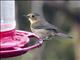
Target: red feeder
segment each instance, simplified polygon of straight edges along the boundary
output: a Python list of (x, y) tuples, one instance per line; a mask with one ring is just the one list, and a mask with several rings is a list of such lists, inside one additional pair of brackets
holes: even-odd
[[(32, 32), (20, 31), (20, 30), (15, 30), (15, 27), (16, 27), (16, 22), (15, 22), (15, 1), (13, 0), (13, 1), (2, 1), (2, 0), (0, 1), (1, 7), (0, 11), (1, 11), (1, 15), (0, 15), (0, 58), (3, 58), (4, 60), (8, 59), (7, 60), (9, 60), (8, 57), (15, 57), (21, 55), (34, 48), (36, 48), (42, 45), (43, 40), (40, 39), (39, 36), (35, 35), (34, 33), (31, 33)], [(35, 37), (36, 39), (35, 43), (33, 44), (30, 43), (32, 40), (30, 39), (31, 37)], [(10, 59), (10, 60), (13, 60), (13, 59)], [(5, 57), (6, 59), (4, 59)], [(15, 59), (14, 59), (15, 60)]]
[[(0, 45), (1, 43), (0, 48), (0, 58), (5, 58), (17, 56), (21, 55), (34, 48), (36, 48), (42, 45), (43, 41), (43, 40), (40, 39), (39, 36), (38, 36), (33, 33), (24, 31), (16, 30), (9, 30), (11, 31), (1, 32), (0, 33)], [(33, 37), (37, 38), (36, 42), (32, 45), (29, 46), (29, 42), (31, 41), (30, 38)]]

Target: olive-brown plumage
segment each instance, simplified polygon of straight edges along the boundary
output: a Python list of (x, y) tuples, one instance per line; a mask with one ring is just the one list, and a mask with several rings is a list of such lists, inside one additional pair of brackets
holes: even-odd
[(68, 37), (66, 38), (71, 37), (65, 34), (60, 32), (58, 28), (53, 25), (49, 23), (45, 20), (41, 20), (39, 16), (41, 16), (39, 14), (35, 13), (30, 13), (27, 15), (29, 22), (30, 20), (30, 25), (31, 31), (39, 36), (45, 40), (47, 37), (47, 39), (55, 36)]

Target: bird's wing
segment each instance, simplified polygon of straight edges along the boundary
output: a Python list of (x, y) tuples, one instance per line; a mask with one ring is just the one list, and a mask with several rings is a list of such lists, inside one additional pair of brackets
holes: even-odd
[(58, 28), (53, 25), (48, 23), (42, 23), (44, 22), (40, 23), (37, 23), (32, 25), (32, 28), (38, 29), (42, 29), (53, 30), (56, 32), (60, 31), (59, 30)]

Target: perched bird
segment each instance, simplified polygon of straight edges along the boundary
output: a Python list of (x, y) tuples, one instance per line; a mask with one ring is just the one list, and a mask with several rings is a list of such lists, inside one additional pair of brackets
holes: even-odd
[(30, 14), (26, 15), (27, 16), (29, 21), (30, 21), (30, 27), (32, 32), (39, 36), (44, 40), (48, 40), (53, 37), (56, 36), (58, 36), (66, 38), (70, 38), (71, 37), (65, 34), (60, 32), (58, 28), (51, 24), (45, 20), (41, 20), (40, 17), (41, 16), (37, 13), (28, 13)]

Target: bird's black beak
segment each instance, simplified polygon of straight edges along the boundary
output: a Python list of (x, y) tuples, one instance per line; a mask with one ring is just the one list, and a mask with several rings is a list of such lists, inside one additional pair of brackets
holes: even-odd
[(30, 17), (26, 15), (25, 15), (22, 16), (28, 18)]

